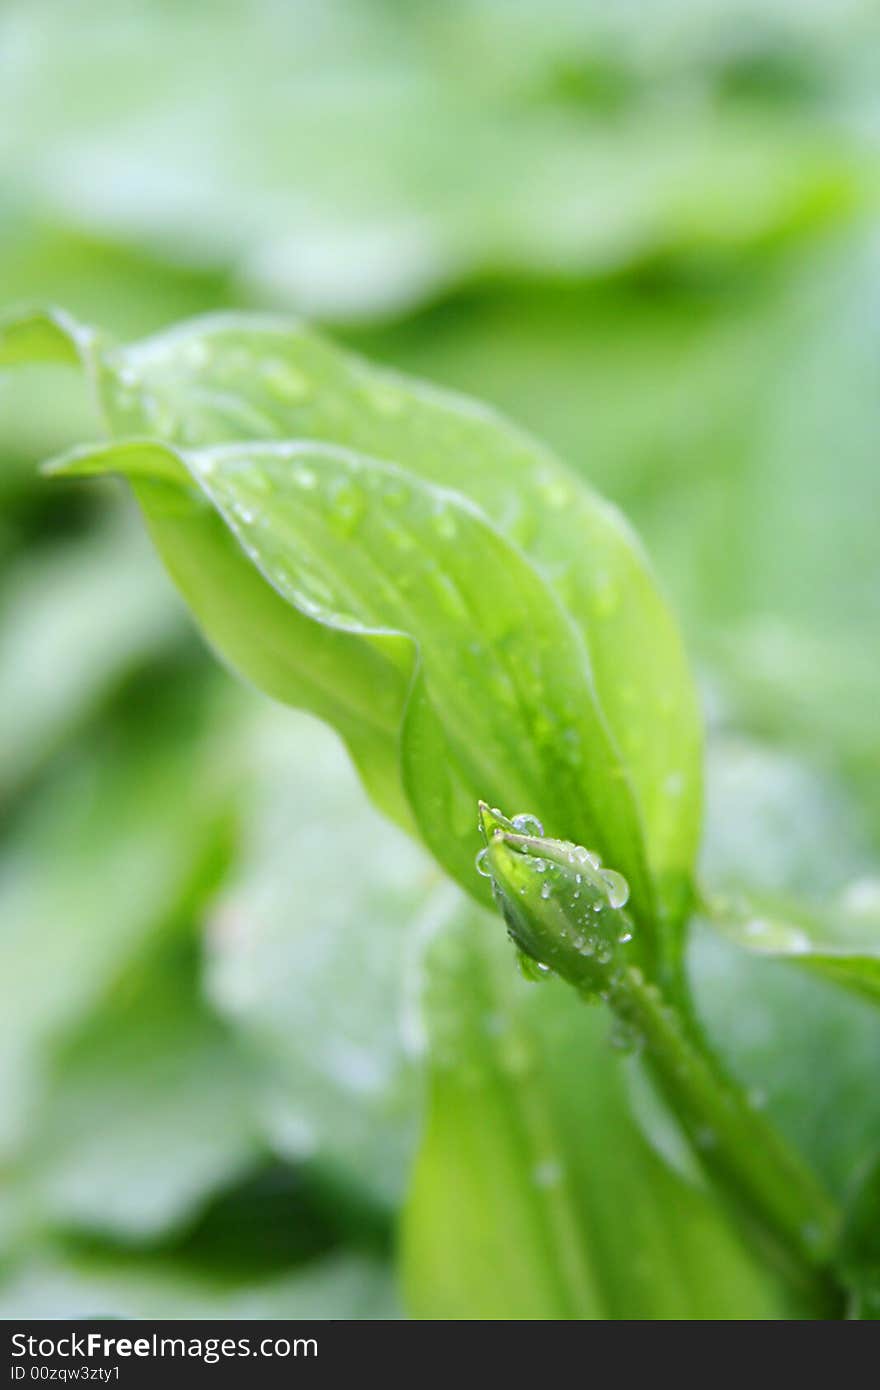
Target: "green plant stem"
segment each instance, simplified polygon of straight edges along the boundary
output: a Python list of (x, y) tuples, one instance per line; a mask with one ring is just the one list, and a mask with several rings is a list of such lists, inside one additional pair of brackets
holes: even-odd
[(604, 998), (632, 1039), (641, 1042), (659, 1087), (710, 1175), (795, 1284), (820, 1296), (831, 1284), (824, 1276), (838, 1237), (839, 1215), (816, 1178), (757, 1110), (714, 1053), (696, 1015), (681, 957), (666, 966), (660, 978), (644, 970), (652, 954), (637, 948), (655, 935), (623, 910), (626, 902), (612, 901), (621, 884), (608, 878), (583, 849), (568, 842), (521, 834), (483, 805), (480, 818), (486, 840), (485, 858), (508, 931), (522, 953), (563, 978), (588, 999)]
[(617, 973), (607, 998), (618, 1017), (643, 1041), (647, 1061), (660, 1088), (708, 1172), (757, 1229), (770, 1237), (788, 1269), (803, 1284), (816, 1285), (816, 1271), (826, 1267), (838, 1232), (839, 1218), (834, 1205), (814, 1176), (743, 1093), (709, 1049), (695, 1040), (694, 1030), (637, 967), (629, 967)]

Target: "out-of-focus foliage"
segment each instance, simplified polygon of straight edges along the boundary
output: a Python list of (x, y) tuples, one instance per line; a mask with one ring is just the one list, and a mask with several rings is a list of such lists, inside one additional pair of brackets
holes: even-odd
[[(247, 308), (305, 312), (375, 359), (501, 406), (635, 522), (684, 627), (710, 712), (705, 882), (729, 906), (695, 933), (689, 961), (702, 1017), (755, 1100), (819, 1172), (848, 1216), (845, 1250), (862, 1314), (877, 1303), (878, 1017), (875, 1001), (880, 870), (880, 613), (876, 74), (880, 18), (864, 0), (664, 0), (656, 5), (478, 0), (400, 5), (374, 0), (174, 5), (152, 0), (9, 0), (0, 14), (0, 304), (54, 301), (128, 341), (205, 310)], [(421, 1316), (779, 1316), (792, 1311), (708, 1194), (635, 1060), (609, 1049), (597, 1018), (549, 986), (519, 988), (499, 955), (413, 846), (369, 809), (335, 739), (310, 721), (239, 690), (205, 655), (115, 490), (38, 479), (36, 462), (102, 432), (96, 405), (73, 372), (47, 366), (0, 374), (0, 1315), (394, 1316), (404, 1305)], [(403, 1209), (403, 1281), (394, 1274), (395, 1226)]]
[(737, 1241), (708, 1194), (668, 1165), (641, 1132), (630, 1108), (625, 1067), (612, 1065), (604, 1018), (557, 982), (533, 988), (510, 971), (510, 953), (493, 922), (449, 905), (434, 914), (425, 948), (424, 999), (430, 1086), (429, 1114), (404, 1225), (404, 1274), (410, 1305), (417, 1316), (449, 1318), (771, 1318), (785, 1316), (785, 1293)]

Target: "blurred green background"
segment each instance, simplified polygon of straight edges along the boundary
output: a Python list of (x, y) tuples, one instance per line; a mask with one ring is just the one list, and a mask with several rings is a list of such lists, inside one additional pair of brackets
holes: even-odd
[[(853, 0), (589, 0), (296, 0), (4, 0), (0, 7), (0, 305), (51, 301), (127, 339), (199, 312), (239, 306), (301, 312), (371, 356), (492, 402), (535, 431), (632, 518), (678, 613), (701, 681), (710, 726), (707, 866), (718, 877), (828, 896), (853, 881), (874, 913), (880, 900), (880, 545), (880, 6)], [(400, 1316), (394, 1237), (423, 1113), (418, 924), (438, 890), (435, 869), (371, 811), (332, 734), (238, 686), (204, 650), (119, 489), (41, 481), (38, 461), (98, 433), (82, 383), (58, 370), (30, 369), (0, 379), (0, 1315)], [(726, 1048), (833, 1183), (845, 1184), (880, 1130), (880, 1098), (856, 1084), (845, 1116), (819, 1069), (805, 1110), (801, 1071), (767, 1071), (766, 1035), (806, 1057), (837, 1049), (867, 1079), (878, 1051), (863, 1005), (770, 965), (767, 985), (721, 943), (699, 937), (693, 961)], [(851, 1142), (823, 1150), (830, 1115)]]

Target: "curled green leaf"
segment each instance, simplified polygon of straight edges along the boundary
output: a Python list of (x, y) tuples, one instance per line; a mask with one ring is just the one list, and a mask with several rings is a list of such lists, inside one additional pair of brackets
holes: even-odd
[(383, 774), (439, 862), (472, 893), (480, 887), (471, 865), (478, 841), (471, 789), (487, 785), (496, 797), (537, 805), (546, 815), (575, 824), (581, 836), (622, 865), (645, 920), (651, 922), (653, 897), (632, 790), (593, 690), (578, 633), (539, 575), (466, 499), (412, 477), (390, 464), (327, 446), (256, 444), (183, 451), (143, 442), (79, 452), (53, 466), (68, 475), (119, 471), (131, 479), (165, 559), (213, 641), (249, 674), (263, 675), (252, 652), (270, 613), (284, 623), (282, 656), (290, 646), (289, 697), (332, 719), (361, 754), (367, 728), (372, 739), (366, 753), (383, 759)]
[[(576, 679), (540, 677), (527, 740), (515, 742), (517, 720), (499, 699), (478, 631), (458, 638), (450, 654), (459, 688), (470, 685), (483, 710), (496, 706), (486, 738), (491, 745), (501, 725), (511, 722), (505, 778), (461, 776), (459, 748), (450, 756), (434, 699), (426, 699), (398, 642), (377, 631), (368, 643), (345, 628), (317, 636), (266, 593), (257, 601), (252, 577), (244, 578), (254, 550), (216, 497), (222, 527), (194, 515), (192, 486), (152, 455), (149, 480), (138, 474), (135, 454), (128, 454), (123, 470), (134, 481), (158, 547), (208, 632), (230, 660), (270, 693), (315, 710), (339, 728), (376, 799), (403, 824), (413, 822), (409, 803), (432, 767), (436, 769), (418, 823), (447, 815), (443, 838), (463, 842), (455, 857), (460, 883), (475, 849), (471, 807), (478, 794), (520, 801), (519, 764), (533, 757), (532, 742), (553, 746), (557, 766), (583, 754), (577, 727), (586, 712), (601, 724), (607, 751), (582, 763), (576, 804), (604, 802), (600, 826), (582, 832), (626, 872), (638, 910), (655, 936), (657, 957), (673, 973), (678, 966), (700, 819), (701, 741), (695, 694), (677, 631), (638, 545), (623, 519), (535, 441), (488, 409), (361, 361), (294, 321), (263, 316), (221, 315), (193, 321), (129, 347), (115, 347), (55, 312), (23, 315), (0, 330), (0, 360), (20, 360), (29, 352), (82, 362), (95, 386), (113, 437), (137, 436), (194, 450), (235, 441), (292, 441), (331, 446), (392, 467), (417, 488), (437, 489), (438, 528), (478, 515), (504, 546), (509, 577), (521, 587), (519, 627), (534, 649), (550, 643), (561, 622), (568, 628), (560, 650), (578, 651)], [(397, 716), (377, 727), (362, 699), (357, 711), (348, 708), (348, 684), (357, 689), (378, 655), (391, 668), (384, 684), (392, 702), (407, 707), (407, 756), (403, 791), (393, 766)], [(574, 828), (552, 776), (528, 796), (538, 812)], [(337, 499), (337, 532), (357, 528), (359, 502), (342, 489)], [(376, 561), (384, 590), (410, 563), (388, 548)], [(437, 563), (433, 604), (454, 604), (457, 580)], [(240, 465), (234, 487), (243, 494), (258, 477)], [(219, 613), (218, 579), (223, 570), (223, 601), (242, 610), (233, 618)], [(626, 842), (610, 822), (628, 800)], [(159, 495), (158, 482), (179, 483), (181, 493)], [(470, 582), (476, 595), (483, 586), (473, 565)], [(485, 763), (484, 750), (471, 745), (470, 758)], [(449, 765), (443, 788), (437, 764)], [(250, 591), (247, 606), (232, 589)]]

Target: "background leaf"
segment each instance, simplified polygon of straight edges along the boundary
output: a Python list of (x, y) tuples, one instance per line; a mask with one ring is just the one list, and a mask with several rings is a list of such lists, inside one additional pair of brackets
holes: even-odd
[[(874, 1001), (821, 977), (812, 966), (805, 931), (796, 914), (797, 944), (808, 948), (805, 954), (761, 951), (762, 934), (738, 933), (736, 942), (702, 924), (695, 931), (688, 963), (700, 1014), (714, 1042), (760, 1106), (814, 1166), (831, 1192), (846, 1201), (861, 1171), (880, 1146), (880, 1093), (876, 1085), (876, 1060), (880, 1046), (880, 1018)], [(706, 882), (730, 898), (740, 894), (781, 898), (811, 922), (822, 923), (812, 905), (863, 892), (871, 881), (872, 849), (855, 805), (833, 778), (772, 747), (721, 730), (711, 742), (707, 780), (709, 809), (704, 863)]]
[(783, 958), (876, 1000), (880, 995), (880, 880), (869, 840), (859, 828), (856, 810), (831, 777), (757, 743), (729, 737), (717, 740), (713, 750), (709, 826), (707, 838), (707, 911), (719, 927), (743, 948), (765, 956)]
[(625, 523), (572, 479), (545, 450), (478, 407), (395, 377), (335, 351), (311, 333), (280, 321), (216, 319), (194, 324), (121, 353), (88, 359), (101, 378), (105, 405), (116, 432), (157, 431), (162, 437), (202, 443), (233, 438), (302, 437), (349, 444), (472, 497), (511, 540), (525, 548), (571, 612), (587, 646), (599, 700), (633, 781), (662, 909), (670, 914), (672, 937), (687, 900), (700, 816), (700, 735), (695, 699), (677, 633)]
[(213, 1005), (244, 1042), (258, 1065), (251, 1092), (264, 1134), (277, 1153), (292, 1161), (309, 1158), (343, 1173), (347, 1182), (390, 1210), (404, 1188), (418, 1126), (419, 1081), (406, 1047), (404, 997), (411, 953), (408, 929), (437, 873), (410, 839), (382, 821), (367, 804), (343, 750), (332, 733), (308, 717), (271, 709), (261, 711), (245, 747), (252, 788), (246, 803), (246, 834), (234, 868), (209, 912), (206, 988)]
[(412, 1315), (448, 1318), (708, 1318), (781, 1316), (780, 1290), (741, 1248), (708, 1195), (670, 1169), (641, 1135), (631, 1116), (624, 1072), (605, 1036), (605, 1019), (559, 983), (528, 986), (511, 971), (511, 951), (495, 921), (452, 903), (427, 924), (423, 1002), (429, 1050), (429, 1114), (404, 1225), (404, 1280)]
[[(7, 574), (0, 620), (0, 797), (7, 799), (37, 773), (56, 747), (117, 691), (132, 672), (181, 643), (182, 625), (170, 588), (130, 519), (116, 517), (84, 543), (77, 539), (53, 547), (49, 555), (34, 549)], [(114, 575), (113, 585), (107, 585), (108, 571)]]
[[(16, 1152), (45, 1085), (49, 1050), (105, 998), (128, 963), (163, 926), (178, 919), (211, 888), (228, 849), (230, 828), (228, 769), (211, 738), (188, 740), (193, 711), (181, 689), (165, 712), (169, 720), (147, 751), (122, 730), (107, 729), (88, 751), (82, 750), (17, 819), (7, 838), (0, 868), (0, 945), (4, 977), (18, 982), (3, 1011), (3, 1120), (0, 1142), (8, 1154)], [(33, 954), (33, 933), (39, 933), (41, 952)]]
[(90, 1255), (60, 1257), (39, 1252), (0, 1286), (0, 1313), (9, 1320), (51, 1316), (61, 1319), (127, 1318), (260, 1319), (392, 1319), (400, 1315), (388, 1265), (375, 1259), (342, 1254), (330, 1255), (299, 1270), (251, 1280), (219, 1279), (179, 1271), (171, 1262), (158, 1260), (152, 1263), (130, 1257)]

